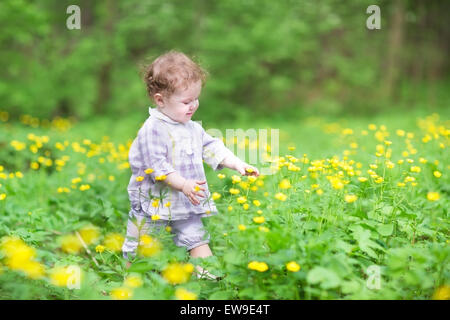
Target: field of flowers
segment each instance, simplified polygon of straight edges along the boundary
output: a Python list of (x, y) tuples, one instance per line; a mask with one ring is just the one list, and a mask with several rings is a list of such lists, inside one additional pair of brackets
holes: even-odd
[[(329, 121), (319, 118), (310, 118), (280, 127), (280, 156), (274, 157), (268, 144), (265, 149), (274, 174), (247, 178), (227, 169), (215, 172), (205, 165), (209, 185), (220, 214), (203, 220), (211, 238), (211, 246), (214, 256), (203, 260), (190, 258), (185, 249), (176, 247), (169, 229), (141, 237), (138, 259), (127, 269), (120, 250), (125, 234), (129, 203), (126, 188), (130, 177), (128, 150), (140, 123), (129, 123), (129, 129), (122, 131), (113, 123), (104, 127), (94, 122), (85, 124), (66, 119), (41, 120), (25, 115), (13, 121), (7, 112), (0, 113), (0, 299), (450, 299), (449, 194), (449, 144), (450, 122), (436, 114), (417, 117), (387, 117), (373, 120)], [(217, 281), (197, 279), (192, 273), (197, 263), (223, 279)], [(236, 141), (238, 148), (254, 148), (252, 141)]]

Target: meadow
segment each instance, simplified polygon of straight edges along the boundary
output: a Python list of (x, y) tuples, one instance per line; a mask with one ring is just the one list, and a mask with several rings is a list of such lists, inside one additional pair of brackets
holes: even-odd
[[(129, 203), (126, 188), (131, 174), (128, 163), (128, 150), (144, 117), (135, 116), (116, 121), (99, 118), (82, 122), (60, 118), (44, 120), (25, 115), (13, 120), (6, 111), (0, 111), (0, 299), (450, 299), (449, 194), (449, 146), (450, 120), (437, 113), (384, 114), (371, 118), (335, 118), (308, 117), (281, 122), (203, 123), (204, 128), (280, 128), (280, 156), (272, 156), (270, 146), (265, 147), (274, 174), (246, 177), (228, 169), (214, 171), (205, 165), (210, 191), (221, 214), (203, 219), (211, 238), (210, 246), (215, 256), (205, 259), (192, 259), (185, 250), (174, 245), (170, 231), (142, 236), (137, 258), (128, 270), (120, 250), (125, 235)], [(198, 279), (192, 274), (194, 264), (200, 264), (223, 279), (217, 281)], [(236, 148), (254, 149), (252, 141), (236, 141)]]

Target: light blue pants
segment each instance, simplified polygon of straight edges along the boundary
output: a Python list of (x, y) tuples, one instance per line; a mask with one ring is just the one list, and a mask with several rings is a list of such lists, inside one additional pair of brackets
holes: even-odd
[[(176, 245), (180, 247), (185, 247), (188, 251), (201, 245), (209, 243), (210, 237), (205, 230), (200, 215), (191, 215), (188, 219), (180, 220), (158, 220), (152, 221), (149, 216), (131, 210), (129, 214), (126, 237), (122, 247), (123, 257), (128, 260), (136, 256), (136, 253), (139, 242), (139, 237), (145, 234), (159, 233), (161, 229), (167, 226), (171, 226), (171, 232), (176, 235), (173, 239)], [(141, 226), (140, 232), (139, 230), (139, 226)]]

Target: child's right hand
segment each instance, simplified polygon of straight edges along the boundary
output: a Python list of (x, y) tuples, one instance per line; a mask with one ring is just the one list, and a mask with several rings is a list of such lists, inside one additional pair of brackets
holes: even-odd
[(191, 180), (187, 179), (184, 184), (182, 190), (182, 191), (191, 202), (192, 204), (196, 205), (200, 204), (200, 202), (197, 198), (197, 196), (204, 197), (206, 197), (205, 196), (197, 192), (201, 191), (205, 191), (206, 190), (198, 185), (205, 184), (206, 182), (207, 181)]

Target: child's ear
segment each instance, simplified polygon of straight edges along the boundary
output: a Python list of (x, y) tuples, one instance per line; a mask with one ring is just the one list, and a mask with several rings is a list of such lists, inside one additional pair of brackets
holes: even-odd
[(162, 107), (164, 104), (163, 98), (161, 94), (159, 93), (155, 93), (153, 97), (156, 104), (160, 107)]

